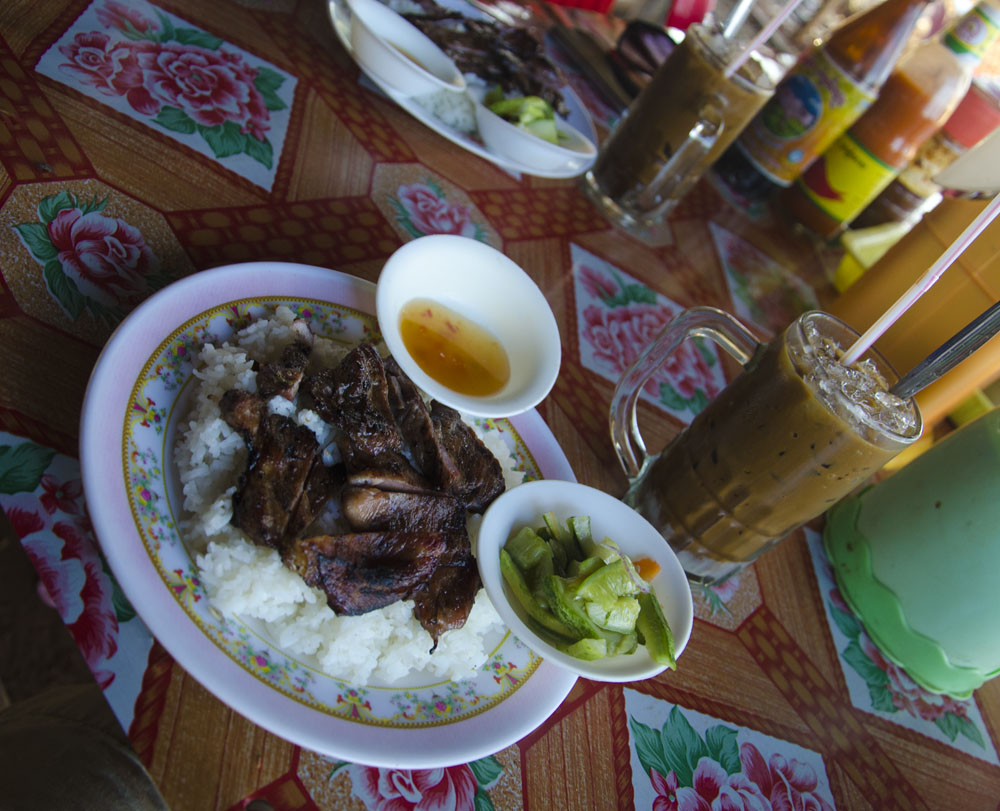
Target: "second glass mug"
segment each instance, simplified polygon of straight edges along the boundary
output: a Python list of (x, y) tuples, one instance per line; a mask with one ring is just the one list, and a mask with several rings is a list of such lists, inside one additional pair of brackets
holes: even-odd
[(600, 149), (594, 165), (583, 177), (583, 189), (604, 214), (619, 226), (653, 245), (669, 239), (663, 232), (663, 220), (773, 94), (775, 69), (763, 65), (774, 61), (755, 52), (731, 78), (724, 75), (739, 44), (722, 36), (713, 23), (690, 25), (682, 42), (676, 46), (632, 104)]
[[(785, 537), (832, 506), (921, 436), (922, 421), (914, 400), (901, 401), (880, 421), (844, 392), (845, 373), (848, 387), (871, 377), (859, 371), (845, 370), (836, 359), (836, 347), (846, 351), (859, 334), (828, 313), (811, 311), (799, 317), (769, 343), (761, 344), (739, 320), (712, 307), (691, 307), (674, 319), (621, 376), (611, 402), (610, 425), (613, 444), (630, 483), (624, 500), (654, 525), (671, 545), (692, 582), (714, 585), (733, 575)], [(659, 455), (648, 455), (638, 427), (637, 404), (644, 383), (687, 338), (709, 338), (732, 355), (745, 367)], [(890, 387), (898, 378), (888, 362), (872, 349), (861, 358)]]

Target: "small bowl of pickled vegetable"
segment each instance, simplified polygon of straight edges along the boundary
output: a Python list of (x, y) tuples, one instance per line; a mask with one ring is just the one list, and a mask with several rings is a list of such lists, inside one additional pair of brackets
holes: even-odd
[(489, 418), (513, 416), (536, 406), (551, 391), (561, 365), (561, 343), (557, 323), (547, 300), (532, 278), (506, 254), (478, 240), (454, 235), (436, 234), (413, 239), (394, 252), (382, 269), (376, 289), (376, 310), (380, 331), (388, 349), (409, 377), (429, 396), (464, 413)]
[(483, 585), (497, 610), (514, 634), (537, 654), (584, 677), (597, 681), (624, 682), (641, 680), (674, 668), (687, 643), (693, 626), (692, 596), (685, 573), (672, 550), (656, 529), (629, 506), (602, 491), (576, 483), (554, 480), (526, 482), (504, 493), (486, 511), (479, 531), (476, 554)]
[(488, 93), (476, 107), (477, 129), (484, 144), (495, 154), (539, 171), (571, 170), (586, 171), (594, 162), (597, 152), (595, 144), (581, 132), (557, 116), (549, 103), (538, 97), (492, 98)]

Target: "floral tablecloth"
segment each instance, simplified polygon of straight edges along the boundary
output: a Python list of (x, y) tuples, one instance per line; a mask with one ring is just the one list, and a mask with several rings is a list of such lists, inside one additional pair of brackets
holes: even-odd
[[(241, 808), (260, 798), (281, 809), (343, 808), (994, 809), (1000, 796), (1000, 686), (990, 683), (962, 702), (925, 693), (880, 654), (838, 595), (814, 530), (799, 533), (720, 589), (697, 589), (695, 631), (677, 672), (620, 687), (580, 680), (553, 716), (522, 740), (484, 759), (435, 770), (388, 770), (332, 760), (271, 735), (217, 700), (189, 676), (153, 638), (116, 585), (87, 519), (77, 454), (79, 412), (90, 369), (115, 326), (150, 293), (197, 270), (246, 260), (288, 260), (338, 269), (373, 281), (391, 251), (423, 233), (456, 233), (501, 248), (528, 271), (546, 294), (559, 322), (565, 357), (556, 387), (539, 409), (580, 480), (619, 495), (625, 484), (608, 440), (606, 412), (614, 382), (644, 344), (681, 308), (708, 303), (734, 312), (766, 338), (797, 313), (829, 299), (822, 257), (765, 212), (741, 212), (707, 179), (692, 192), (671, 219), (673, 244), (653, 251), (610, 228), (573, 182), (516, 176), (456, 147), (409, 117), (362, 78), (332, 31), (326, 4), (317, 0), (221, 0), (217, 3), (65, 0), (38, 4), (9, 0), (0, 12), (0, 504), (122, 726), (173, 809)], [(723, 386), (733, 370), (709, 345), (691, 343), (645, 386), (641, 416), (652, 446), (667, 441)], [(602, 133), (614, 118), (579, 76), (569, 76)]]

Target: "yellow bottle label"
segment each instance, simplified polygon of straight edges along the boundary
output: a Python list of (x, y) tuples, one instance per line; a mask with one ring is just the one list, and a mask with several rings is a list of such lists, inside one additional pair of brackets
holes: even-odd
[(959, 56), (969, 58), (978, 63), (985, 55), (990, 46), (1000, 33), (1000, 15), (995, 11), (985, 6), (979, 6), (971, 10), (947, 31), (943, 39), (944, 44)]
[(843, 134), (809, 168), (798, 180), (797, 185), (802, 192), (824, 212), (841, 223), (851, 222), (896, 176), (900, 170), (881, 161), (870, 152), (848, 132)]
[(738, 142), (741, 149), (760, 172), (777, 184), (787, 186), (800, 174), (804, 166), (859, 117), (874, 101), (876, 95), (849, 75), (822, 50), (815, 50), (781, 83), (772, 98), (744, 131)]

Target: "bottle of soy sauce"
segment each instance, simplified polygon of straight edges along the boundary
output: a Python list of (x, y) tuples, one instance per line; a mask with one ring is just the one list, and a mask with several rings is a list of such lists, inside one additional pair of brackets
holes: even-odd
[(808, 53), (781, 82), (772, 98), (747, 127), (736, 142), (715, 164), (715, 170), (736, 195), (749, 201), (761, 199), (778, 187), (788, 187), (810, 163), (872, 104), (904, 48), (928, 0), (886, 0), (872, 8), (854, 15), (841, 25), (824, 44)]

